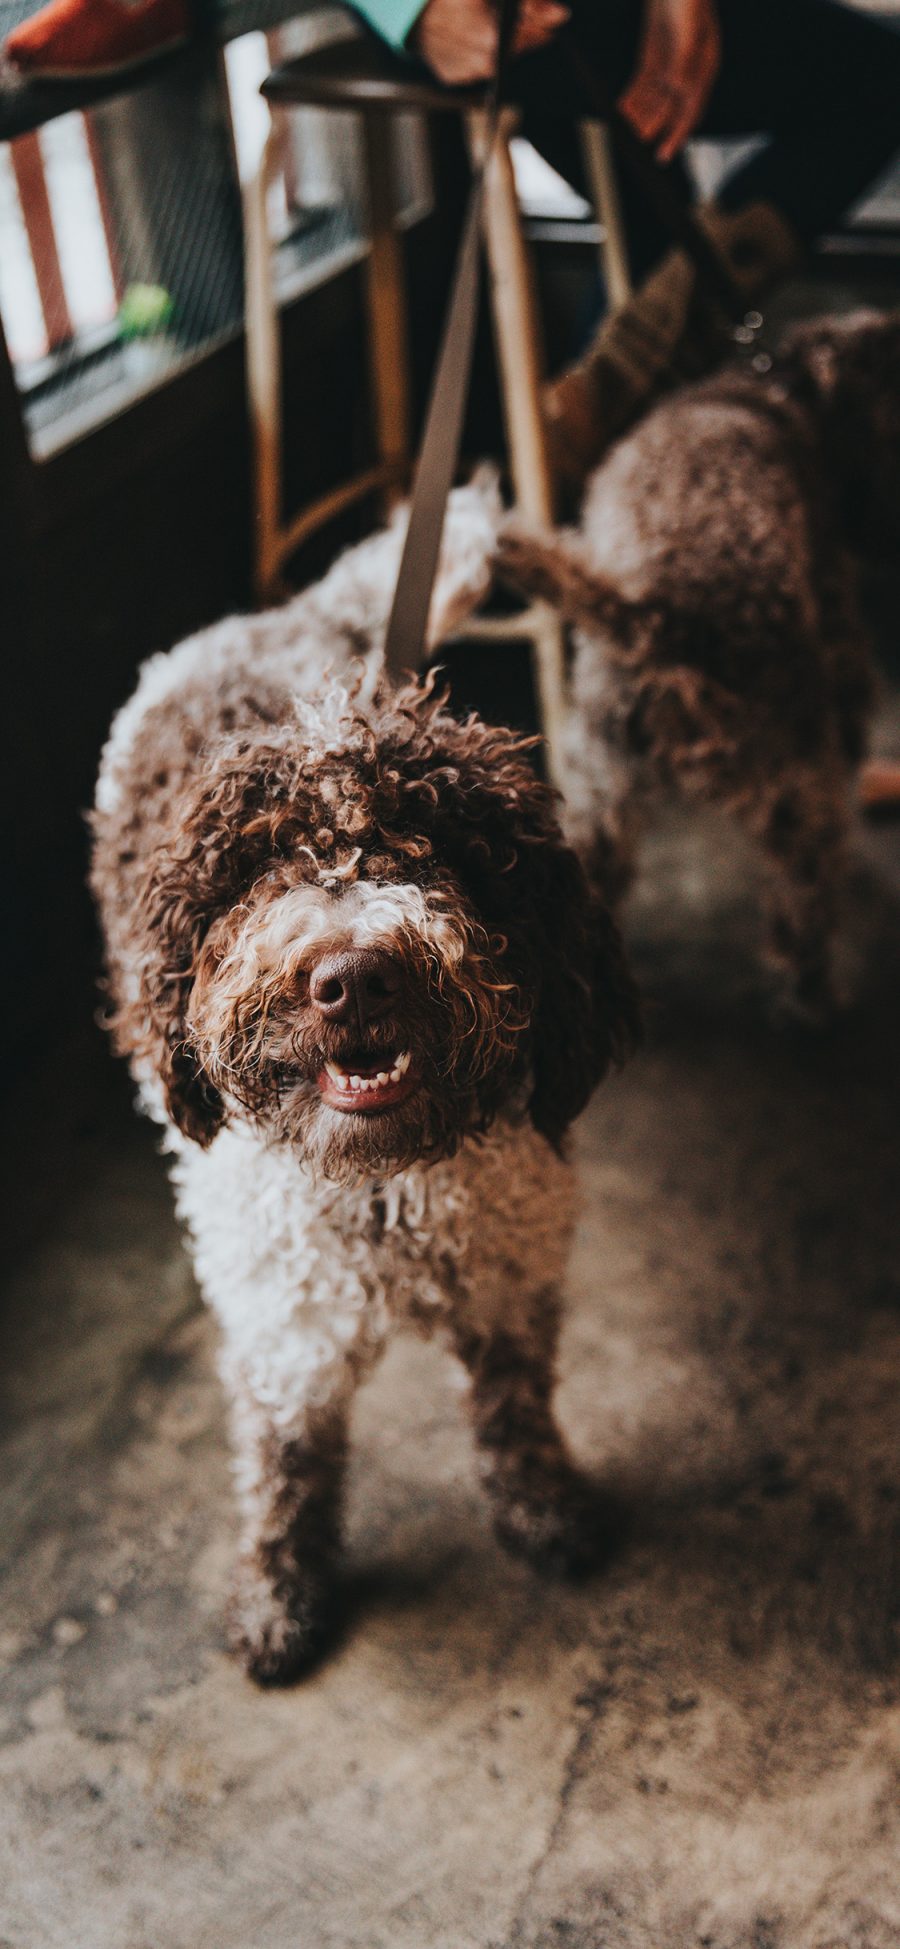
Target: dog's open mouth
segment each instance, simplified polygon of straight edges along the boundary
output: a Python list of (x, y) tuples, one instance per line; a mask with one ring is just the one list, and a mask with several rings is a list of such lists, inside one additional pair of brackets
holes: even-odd
[(371, 1051), (356, 1050), (345, 1054), (340, 1062), (332, 1058), (326, 1059), (317, 1079), (321, 1096), (330, 1107), (353, 1114), (370, 1114), (395, 1108), (409, 1097), (419, 1085), (410, 1050), (380, 1050)]

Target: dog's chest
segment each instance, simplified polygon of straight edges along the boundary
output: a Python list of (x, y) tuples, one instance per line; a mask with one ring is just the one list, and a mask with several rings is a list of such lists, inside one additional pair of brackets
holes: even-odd
[(572, 1204), (571, 1171), (529, 1126), (500, 1125), (484, 1142), (465, 1141), (455, 1157), (348, 1187), (313, 1181), (288, 1149), (268, 1149), (247, 1131), (226, 1130), (208, 1152), (182, 1152), (175, 1169), (179, 1208), (191, 1232), (198, 1275), (207, 1296), (228, 1330), (283, 1330), (289, 1323), (376, 1337), (394, 1320), (403, 1320), (425, 1331), (459, 1309), (492, 1315), (561, 1276), (569, 1238)]

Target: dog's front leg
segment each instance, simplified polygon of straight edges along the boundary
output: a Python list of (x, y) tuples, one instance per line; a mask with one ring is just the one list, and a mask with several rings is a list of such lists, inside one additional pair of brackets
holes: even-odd
[(485, 1484), (493, 1506), (495, 1532), (505, 1547), (550, 1575), (585, 1576), (609, 1555), (614, 1527), (611, 1508), (572, 1463), (552, 1408), (559, 1312), (554, 1298), (542, 1293), (521, 1330), (500, 1329), (481, 1331), (460, 1326), (455, 1333), (456, 1350), (470, 1376), (472, 1416)]
[(342, 1494), (347, 1448), (348, 1386), (337, 1388), (333, 1401), (299, 1410), (287, 1429), (245, 1386), (238, 1386), (232, 1405), (236, 1476), (243, 1521), (241, 1545), (229, 1613), (230, 1641), (251, 1676), (261, 1683), (287, 1683), (318, 1658), (333, 1622), (333, 1600), (340, 1539)]

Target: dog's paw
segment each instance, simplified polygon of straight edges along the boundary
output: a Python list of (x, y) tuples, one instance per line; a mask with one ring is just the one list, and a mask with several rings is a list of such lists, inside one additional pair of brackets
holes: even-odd
[(603, 1568), (624, 1537), (625, 1523), (622, 1511), (575, 1469), (541, 1482), (531, 1482), (506, 1495), (495, 1506), (494, 1529), (500, 1543), (512, 1554), (526, 1559), (544, 1576), (582, 1580)]
[(289, 1684), (302, 1676), (318, 1662), (329, 1641), (332, 1609), (330, 1583), (319, 1575), (299, 1570), (286, 1591), (277, 1591), (251, 1563), (241, 1563), (235, 1576), (227, 1615), (228, 1637), (231, 1648), (255, 1683), (266, 1686)]

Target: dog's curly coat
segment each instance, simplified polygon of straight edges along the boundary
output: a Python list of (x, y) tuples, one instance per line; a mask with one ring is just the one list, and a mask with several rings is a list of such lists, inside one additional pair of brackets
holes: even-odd
[[(501, 1538), (549, 1567), (579, 1568), (598, 1548), (598, 1509), (567, 1457), (551, 1408), (560, 1285), (573, 1213), (564, 1132), (635, 1030), (635, 1001), (613, 926), (560, 833), (553, 802), (511, 732), (453, 718), (424, 683), (392, 694), (380, 676), (378, 648), (401, 549), (397, 526), (345, 556), (322, 584), (277, 613), (227, 622), (148, 664), (105, 749), (96, 802), (93, 884), (105, 926), (115, 1041), (130, 1059), (148, 1109), (167, 1124), (179, 1205), (192, 1237), (197, 1277), (222, 1326), (221, 1366), (231, 1405), (244, 1536), (231, 1615), (234, 1642), (257, 1679), (278, 1682), (297, 1672), (319, 1649), (330, 1611), (351, 1394), (397, 1318), (444, 1332), (469, 1373), (475, 1429)], [(479, 484), (453, 496), (434, 614), (438, 634), (485, 590), (498, 510), (495, 496)]]
[(737, 369), (688, 388), (664, 403), (614, 449), (587, 489), (580, 534), (539, 536), (511, 523), (499, 539), (498, 568), (508, 580), (555, 603), (577, 623), (567, 785), (567, 830), (597, 884), (614, 900), (629, 884), (644, 806), (660, 785), (718, 804), (734, 814), (762, 851), (768, 882), (768, 946), (788, 1003), (814, 1016), (826, 1012), (834, 998), (832, 950), (853, 775), (863, 750), (872, 683), (869, 649), (857, 595), (858, 559), (896, 547), (900, 506), (900, 318), (867, 313), (799, 328), (767, 376)]

